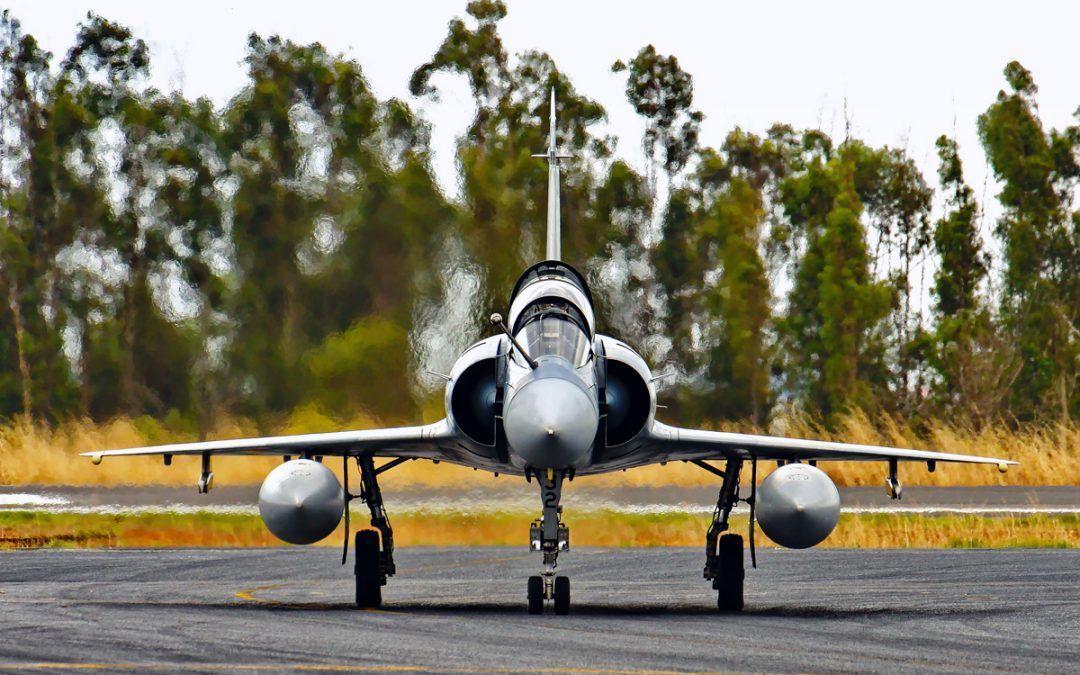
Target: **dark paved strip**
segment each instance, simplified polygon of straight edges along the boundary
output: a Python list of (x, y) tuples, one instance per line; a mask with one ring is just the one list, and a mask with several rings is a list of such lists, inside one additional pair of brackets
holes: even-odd
[(576, 549), (563, 556), (560, 570), (574, 580), (571, 616), (527, 616), (524, 602), (525, 578), (539, 569), (540, 560), (519, 548), (405, 549), (398, 555), (399, 573), (385, 590), (385, 611), (357, 611), (351, 606), (352, 578), (333, 549), (51, 550), (0, 552), (0, 666), (56, 665), (58, 672), (79, 664), (154, 671), (274, 670), (295, 666), (379, 670), (412, 669), (437, 672), (579, 672), (586, 668), (622, 672), (689, 671), (861, 672), (1075, 672), (1080, 658), (1080, 587), (1076, 583), (1080, 550), (762, 550), (759, 570), (748, 570), (747, 611), (737, 615), (717, 614), (709, 585), (701, 579), (702, 555), (699, 549)]
[[(965, 487), (905, 486), (902, 501), (889, 500), (883, 487), (858, 487), (840, 488), (843, 507), (1017, 507), (1080, 508), (1080, 486), (987, 486)], [(130, 507), (174, 505), (197, 506), (254, 506), (257, 502), (259, 485), (227, 485), (217, 487), (208, 495), (197, 495), (193, 484), (189, 487), (163, 486), (72, 487), (66, 486), (0, 486), (0, 508), (4, 508), (4, 495), (37, 495), (65, 500), (69, 506), (84, 507), (109, 506)], [(567, 486), (564, 496), (567, 511), (605, 503), (628, 507), (661, 504), (711, 509), (716, 500), (717, 487), (633, 486), (610, 488), (591, 485), (586, 479)], [(394, 504), (442, 503), (452, 501), (468, 504), (503, 500), (514, 505), (534, 503), (539, 511), (539, 497), (534, 486), (515, 479), (506, 478), (465, 485), (458, 489), (410, 486), (385, 488), (387, 504), (393, 513)], [(19, 508), (14, 503), (7, 508)]]

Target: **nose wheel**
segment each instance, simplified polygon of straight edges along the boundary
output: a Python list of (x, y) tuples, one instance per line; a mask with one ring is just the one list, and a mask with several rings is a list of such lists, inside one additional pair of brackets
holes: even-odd
[(556, 576), (554, 582), (553, 604), (556, 615), (565, 615), (569, 614), (570, 602), (570, 581), (568, 577), (564, 576)]
[(568, 615), (570, 607), (570, 581), (568, 577), (561, 575), (553, 577), (547, 577), (539, 575), (529, 577), (528, 583), (528, 613), (534, 615), (543, 614), (545, 601), (551, 599), (555, 615)]
[(548, 468), (546, 475), (537, 474), (540, 484), (543, 507), (541, 518), (533, 522), (530, 531), (530, 548), (534, 551), (542, 552), (544, 557), (544, 573), (529, 577), (527, 589), (528, 613), (538, 615), (543, 613), (545, 604), (550, 600), (556, 615), (568, 615), (570, 606), (570, 581), (568, 577), (555, 574), (559, 552), (569, 550), (569, 529), (561, 522), (561, 490), (564, 473)]
[(541, 576), (537, 575), (529, 577), (527, 594), (528, 604), (528, 613), (532, 615), (537, 615), (542, 614), (546, 597), (544, 580)]

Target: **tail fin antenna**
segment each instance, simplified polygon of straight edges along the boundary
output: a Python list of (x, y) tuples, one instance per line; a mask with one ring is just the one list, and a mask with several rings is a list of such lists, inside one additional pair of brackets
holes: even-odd
[(549, 143), (546, 153), (532, 155), (533, 157), (546, 159), (549, 166), (546, 260), (561, 260), (560, 186), (560, 160), (569, 159), (571, 155), (559, 154), (556, 147), (556, 111), (555, 90), (552, 86), (551, 95), (549, 129)]

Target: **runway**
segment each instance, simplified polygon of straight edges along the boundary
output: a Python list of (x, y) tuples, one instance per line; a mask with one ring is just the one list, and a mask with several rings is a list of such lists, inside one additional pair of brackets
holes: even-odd
[(560, 572), (572, 577), (572, 615), (527, 616), (525, 609), (525, 578), (540, 568), (540, 560), (521, 548), (420, 548), (399, 550), (397, 575), (384, 590), (384, 609), (364, 612), (353, 608), (351, 566), (340, 567), (340, 553), (331, 549), (44, 550), (0, 552), (0, 670), (16, 668), (222, 672), (302, 669), (389, 672), (921, 672), (1075, 672), (1080, 658), (1080, 550), (760, 550), (758, 570), (747, 569), (746, 611), (736, 615), (717, 614), (714, 595), (701, 577), (703, 554), (699, 549), (574, 549), (560, 558)]
[[(24, 486), (0, 486), (0, 511), (20, 510), (65, 513), (185, 513), (202, 512), (257, 514), (258, 485), (229, 485), (217, 487), (208, 494), (196, 495), (194, 487), (150, 486), (77, 487), (28, 485)], [(1080, 486), (988, 486), (964, 487), (907, 486), (902, 501), (890, 500), (883, 487), (841, 487), (842, 510), (851, 513), (879, 513), (1080, 514)], [(518, 481), (494, 481), (455, 488), (412, 486), (387, 488), (387, 504), (392, 513), (423, 512), (428, 513), (518, 511), (533, 514), (539, 506), (535, 488)], [(716, 502), (716, 487), (646, 486), (603, 487), (577, 483), (565, 491), (563, 501), (567, 512), (607, 510), (622, 513), (686, 513), (711, 514)], [(740, 504), (735, 512), (746, 512), (746, 507)], [(364, 510), (363, 505), (355, 502), (353, 509)]]

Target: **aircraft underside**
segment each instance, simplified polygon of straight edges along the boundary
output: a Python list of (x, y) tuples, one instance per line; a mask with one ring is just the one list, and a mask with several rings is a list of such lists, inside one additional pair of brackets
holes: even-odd
[[(528, 578), (526, 592), (528, 613), (542, 614), (548, 606), (559, 616), (570, 612), (570, 579), (557, 573), (558, 555), (570, 550), (570, 528), (564, 519), (561, 501), (563, 488), (575, 475), (574, 471), (549, 469), (545, 471), (528, 470), (528, 479), (539, 491), (541, 513), (529, 528), (529, 545), (531, 550), (542, 554), (543, 566), (541, 573)], [(355, 534), (354, 572), (356, 581), (356, 604), (360, 607), (378, 607), (381, 603), (381, 588), (395, 572), (393, 534), (377, 478), (380, 473), (400, 464), (404, 460), (396, 459), (377, 467), (370, 457), (356, 458), (363, 488), (359, 494), (351, 494), (345, 489), (346, 538), (342, 561), (346, 562), (348, 546), (348, 501), (362, 499), (370, 511), (372, 529), (362, 530)], [(727, 533), (730, 513), (739, 500), (739, 476), (744, 462), (740, 459), (728, 460), (723, 470), (701, 461), (701, 467), (718, 475), (720, 484), (716, 506), (705, 537), (706, 554), (703, 575), (717, 593), (717, 607), (724, 611), (740, 611), (743, 607), (744, 565), (744, 541), (741, 535)], [(306, 527), (296, 532), (290, 532), (287, 525), (276, 524), (261, 505), (268, 527), (280, 537), (301, 536), (310, 531)], [(829, 521), (829, 513), (814, 512), (806, 520)], [(339, 519), (329, 518), (323, 529), (331, 531), (336, 528)], [(742, 499), (753, 507), (755, 495)], [(335, 512), (336, 505), (332, 504), (326, 509), (327, 514)], [(822, 539), (833, 529), (826, 523), (827, 530)], [(751, 550), (753, 554), (753, 529), (751, 529)], [(334, 475), (326, 469), (328, 479)], [(838, 499), (834, 509), (838, 513)]]

